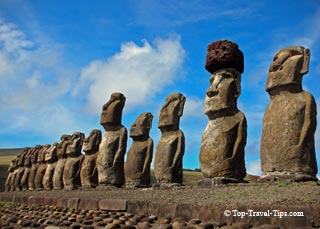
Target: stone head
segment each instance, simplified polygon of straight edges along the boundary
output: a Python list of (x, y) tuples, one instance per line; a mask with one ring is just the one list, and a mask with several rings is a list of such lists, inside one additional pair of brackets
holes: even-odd
[(210, 86), (206, 93), (205, 105), (205, 109), (204, 113), (210, 118), (210, 116), (217, 112), (223, 111), (223, 110), (231, 108), (237, 108), (237, 99), (240, 94), (240, 74), (237, 70), (233, 69), (226, 69), (217, 71), (211, 75), (210, 80)]
[(38, 158), (38, 162), (45, 162), (45, 158), (47, 149), (50, 147), (50, 144), (45, 144), (45, 146), (44, 144), (40, 150), (39, 149)]
[(34, 148), (33, 152), (32, 153), (31, 159), (31, 163), (34, 164), (38, 162), (38, 156), (40, 149), (41, 151), (42, 146), (38, 145), (37, 144)]
[(14, 171), (15, 167), (16, 159), (12, 159), (14, 160), (11, 160), (8, 170), (8, 172), (10, 172)]
[(153, 115), (149, 112), (145, 112), (139, 115), (139, 116), (132, 125), (130, 129), (130, 137), (134, 138), (135, 137), (145, 136), (147, 137), (149, 136), (149, 132), (152, 126)]
[(45, 161), (48, 162), (52, 162), (57, 160), (58, 158), (57, 153), (57, 149), (59, 144), (57, 142), (53, 142), (50, 147), (46, 150), (45, 157)]
[(105, 128), (109, 126), (114, 126), (121, 125), (122, 116), (122, 112), (124, 107), (126, 98), (125, 97), (122, 93), (113, 93), (110, 98), (108, 102), (104, 105), (103, 104), (102, 110), (100, 124)]
[(23, 166), (28, 153), (30, 149), (29, 147), (25, 147), (22, 152), (19, 158), (18, 162), (18, 166)]
[(65, 134), (61, 136), (61, 140), (57, 147), (57, 154), (59, 158), (63, 158), (66, 157), (66, 152), (69, 141), (71, 139), (71, 135), (67, 135)]
[(67, 156), (72, 156), (70, 157), (79, 156), (81, 155), (81, 151), (83, 143), (85, 136), (83, 133), (79, 132), (74, 132), (71, 137), (71, 138), (68, 142), (68, 144), (66, 152)]
[(276, 53), (270, 66), (268, 76), (266, 87), (266, 91), (270, 92), (274, 89), (279, 88), (286, 88), (286, 86), (296, 86), (302, 88), (302, 76), (308, 72), (309, 68), (310, 50), (300, 46), (293, 46), (291, 47), (285, 48)]
[(25, 157), (24, 164), (26, 166), (32, 165), (31, 164), (31, 159), (34, 149), (34, 147), (32, 147), (32, 149), (31, 147)]
[(216, 71), (223, 69), (229, 68), (233, 68), (237, 70), (241, 73), (243, 73), (244, 69), (244, 59), (242, 51), (239, 49), (238, 45), (230, 41), (225, 40), (221, 40), (209, 44), (208, 46), (205, 66), (206, 70), (210, 72), (212, 74)]
[(83, 144), (83, 151), (87, 154), (92, 152), (93, 153), (97, 152), (99, 150), (99, 146), (101, 142), (102, 136), (101, 131), (97, 129), (95, 129), (91, 131), (88, 137), (85, 138)]
[(161, 109), (159, 119), (158, 128), (161, 129), (174, 128), (172, 129), (177, 130), (179, 127), (180, 118), (183, 114), (184, 105), (186, 100), (185, 96), (179, 93), (175, 93), (177, 94), (172, 94), (170, 95), (166, 98), (166, 102), (162, 108)]

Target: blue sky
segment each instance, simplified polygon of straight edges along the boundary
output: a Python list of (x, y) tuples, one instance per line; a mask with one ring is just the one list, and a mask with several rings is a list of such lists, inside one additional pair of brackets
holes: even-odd
[[(150, 134), (156, 145), (160, 136), (160, 131), (157, 127), (160, 108), (164, 103), (167, 95), (178, 92), (183, 93), (187, 99), (180, 127), (186, 138), (186, 150), (184, 158), (184, 168), (198, 168), (201, 136), (207, 122), (207, 117), (203, 114), (205, 93), (209, 85), (210, 74), (204, 69), (207, 44), (217, 40), (227, 39), (237, 43), (245, 56), (245, 70), (242, 76), (242, 91), (237, 105), (246, 116), (248, 124), (248, 136), (246, 148), (246, 166), (249, 173), (260, 174), (259, 149), (263, 114), (269, 102), (269, 95), (264, 91), (269, 66), (275, 53), (282, 48), (294, 45), (304, 46), (311, 49), (311, 57), (309, 73), (304, 76), (303, 88), (313, 94), (320, 108), (320, 28), (320, 0), (270, 0), (254, 1), (196, 0), (185, 1), (177, 0), (166, 1), (148, 0), (86, 1), (38, 1), (0, 0), (0, 148), (31, 146), (59, 141), (61, 135), (80, 131), (88, 135), (91, 129), (103, 129), (99, 124), (101, 107), (109, 98), (112, 92), (121, 91), (127, 98), (123, 116), (123, 123), (128, 129), (141, 112), (150, 112), (154, 115), (153, 126)], [(320, 165), (320, 132), (318, 127), (315, 140), (318, 161)], [(132, 145), (129, 139), (128, 148)], [(320, 124), (319, 113), (317, 119)]]

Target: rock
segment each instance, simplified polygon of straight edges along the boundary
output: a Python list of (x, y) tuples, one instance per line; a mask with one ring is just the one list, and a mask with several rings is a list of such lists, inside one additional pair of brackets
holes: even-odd
[(83, 143), (85, 136), (83, 133), (79, 132), (74, 132), (76, 133), (73, 133), (70, 140), (69, 140), (66, 153), (67, 157), (63, 173), (63, 184), (65, 189), (76, 189), (80, 187), (81, 186), (80, 175), (81, 165), (84, 157), (81, 153)]
[(111, 223), (107, 225), (106, 228), (109, 229), (119, 229), (122, 227), (118, 224), (115, 224)]
[(7, 222), (12, 223), (17, 223), (19, 219), (19, 218), (15, 216), (12, 216), (7, 218)]
[(36, 191), (37, 190), (43, 190), (43, 178), (45, 174), (47, 168), (47, 164), (45, 160), (46, 151), (50, 148), (51, 145), (49, 144), (44, 144), (38, 154), (38, 158), (37, 163), (38, 163), (38, 167), (35, 178), (34, 183)]
[(56, 164), (53, 176), (53, 189), (57, 190), (62, 189), (63, 189), (63, 173), (65, 165), (67, 158), (66, 152), (69, 141), (71, 139), (71, 135), (62, 135), (61, 137), (61, 141), (57, 147), (58, 162)]
[(270, 96), (270, 102), (264, 115), (262, 132), (260, 153), (262, 170), (262, 176), (258, 181), (283, 180), (302, 181), (317, 180), (316, 176), (317, 172), (317, 164), (315, 156), (315, 149), (314, 136), (316, 128), (316, 104), (312, 95), (302, 89), (302, 76), (308, 72), (309, 67), (310, 53), (309, 49), (304, 48), (300, 46), (293, 46), (281, 50), (276, 54), (270, 66), (267, 81), (266, 90)]
[(243, 54), (240, 49), (239, 51), (238, 45), (230, 41), (225, 40), (221, 40), (212, 43), (208, 45), (206, 60), (206, 62), (205, 66), (206, 70), (212, 74), (216, 71), (223, 69), (232, 68), (236, 69), (239, 73), (243, 73), (244, 69), (244, 61)]
[(47, 163), (47, 165), (45, 173), (43, 179), (43, 186), (45, 190), (52, 190), (53, 188), (53, 181), (54, 171), (56, 164), (58, 160), (57, 150), (58, 144), (57, 142), (53, 142), (50, 147), (46, 150), (45, 155), (45, 163)]
[(152, 126), (152, 121), (153, 117), (151, 113), (145, 112), (140, 115), (135, 121), (132, 125), (130, 129), (130, 136), (133, 141), (131, 146), (128, 152), (126, 161), (125, 166), (125, 173), (126, 187), (144, 187), (149, 186), (150, 182), (150, 165), (152, 160), (153, 152), (153, 140), (149, 136), (149, 132)]
[(188, 221), (188, 225), (197, 225), (201, 223), (201, 220), (199, 219), (192, 219)]
[(98, 184), (98, 173), (96, 165), (97, 152), (99, 151), (99, 146), (101, 142), (101, 131), (97, 129), (95, 129), (90, 132), (90, 135), (84, 140), (83, 149), (84, 153), (85, 151), (85, 156), (81, 166), (81, 170), (80, 174), (81, 180), (81, 184), (83, 188), (87, 188), (96, 187)]
[(125, 176), (124, 175), (124, 156), (126, 152), (127, 138), (127, 131), (125, 127), (121, 124), (122, 115), (122, 111), (125, 104), (125, 96), (120, 93), (113, 93), (111, 96), (109, 101), (103, 106), (102, 110), (100, 124), (105, 128), (105, 134), (100, 145), (96, 163), (98, 172), (98, 177), (99, 185), (112, 185), (117, 187), (121, 187), (124, 183)]
[(162, 108), (160, 112), (158, 127), (162, 133), (161, 137), (157, 145), (155, 158), (154, 165), (155, 176), (158, 183), (177, 183), (181, 184), (183, 181), (183, 174), (182, 170), (183, 168), (182, 164), (185, 147), (185, 138), (183, 132), (179, 128), (180, 118), (183, 114), (183, 110), (186, 99), (182, 94), (179, 93), (175, 94), (171, 94), (166, 98), (166, 102)]
[[(205, 113), (208, 117), (209, 121), (202, 136), (200, 152), (200, 163), (201, 171), (205, 178), (213, 178), (217, 177), (226, 178), (230, 178), (242, 181), (246, 174), (244, 158), (244, 149), (246, 144), (247, 130), (247, 125), (245, 116), (237, 107), (237, 99), (240, 95), (241, 91), (240, 86), (241, 76), (241, 72), (239, 68), (232, 60), (233, 51), (229, 51), (227, 47), (227, 52), (231, 59), (225, 58), (222, 65), (218, 65), (215, 71), (210, 71), (212, 74), (210, 78), (210, 86), (206, 93), (205, 106)], [(232, 42), (222, 41), (221, 45), (222, 49), (230, 44), (234, 48), (239, 49)], [(216, 43), (220, 48), (220, 41)], [(215, 64), (212, 61), (211, 65)], [(222, 44), (226, 42), (226, 45)], [(213, 45), (213, 51), (215, 46)]]

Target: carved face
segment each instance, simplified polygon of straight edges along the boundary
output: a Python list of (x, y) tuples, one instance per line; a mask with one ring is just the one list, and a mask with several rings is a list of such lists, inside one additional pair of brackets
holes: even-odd
[(44, 162), (45, 160), (46, 151), (49, 149), (50, 145), (46, 144), (47, 145), (44, 145), (41, 149), (38, 154), (38, 162)]
[(280, 86), (295, 85), (301, 85), (302, 81), (302, 75), (308, 72), (308, 67), (310, 55), (309, 50), (299, 46), (296, 46), (287, 48), (281, 50), (274, 56), (272, 64), (270, 65), (266, 87), (266, 90), (269, 91)]
[(81, 153), (81, 151), (83, 143), (84, 138), (85, 138), (83, 133), (79, 132), (74, 132), (72, 136), (68, 143), (67, 150), (66, 152), (67, 156), (79, 156)]
[(205, 108), (205, 114), (209, 116), (214, 113), (225, 109), (232, 108), (237, 108), (237, 99), (240, 93), (240, 73), (233, 69), (226, 69), (215, 72), (211, 77), (210, 80), (210, 85), (211, 85), (208, 89), (206, 93)]
[(49, 161), (56, 160), (57, 158), (57, 150), (58, 144), (59, 143), (55, 142), (46, 150), (45, 159), (45, 161)]
[(66, 152), (69, 141), (71, 139), (71, 135), (62, 135), (61, 137), (61, 141), (57, 147), (57, 154), (59, 158), (67, 157), (66, 156)]
[(96, 129), (91, 131), (89, 136), (86, 138), (85, 139), (83, 145), (83, 151), (87, 153), (88, 152), (96, 152), (98, 151), (101, 140), (101, 131)]
[(167, 97), (165, 105), (162, 108), (160, 112), (158, 127), (159, 128), (170, 126), (180, 125), (179, 124), (180, 118), (182, 115), (185, 102), (185, 97), (181, 94), (177, 93), (179, 94), (172, 94)]
[(148, 112), (145, 112), (140, 115), (132, 125), (130, 129), (130, 137), (147, 136), (149, 136), (149, 132), (152, 126), (152, 122), (153, 118), (152, 114)]
[(37, 163), (38, 159), (38, 155), (40, 150), (41, 150), (41, 146), (36, 146), (32, 154), (31, 158), (31, 162), (33, 163)]
[(123, 94), (119, 93), (113, 93), (111, 96), (109, 101), (103, 106), (102, 110), (100, 123), (102, 126), (106, 126), (110, 125), (113, 126), (120, 125), (121, 123), (122, 116), (122, 112), (125, 102), (125, 97)]

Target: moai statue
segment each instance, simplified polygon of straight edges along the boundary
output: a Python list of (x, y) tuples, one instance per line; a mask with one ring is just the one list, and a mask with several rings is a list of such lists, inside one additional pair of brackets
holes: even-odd
[(42, 146), (38, 145), (36, 145), (35, 148), (32, 153), (31, 158), (31, 168), (28, 179), (28, 190), (35, 190), (35, 179), (38, 167), (39, 167), (38, 162), (38, 156), (39, 152), (42, 148)]
[(206, 93), (204, 114), (209, 118), (208, 123), (202, 136), (199, 160), (200, 159), (201, 172), (206, 179), (199, 181), (199, 185), (210, 186), (215, 184), (228, 183), (235, 183), (242, 182), (246, 174), (244, 155), (244, 149), (246, 144), (247, 130), (247, 125), (245, 116), (237, 107), (237, 100), (241, 92), (240, 85), (241, 77), (241, 73), (243, 73), (244, 67), (243, 55), (237, 44), (224, 40), (209, 43), (205, 68), (211, 73), (210, 82), (210, 86)]
[(266, 90), (269, 94), (270, 98), (270, 102), (264, 115), (260, 154), (262, 170), (262, 176), (259, 181), (289, 180), (294, 181), (309, 181), (316, 180), (317, 166), (315, 153), (314, 136), (316, 128), (316, 104), (312, 95), (302, 89), (302, 76), (308, 72), (309, 67), (310, 53), (309, 49), (299, 46), (292, 46), (281, 50), (274, 56), (272, 64), (270, 66), (266, 86)]
[(133, 124), (130, 129), (130, 136), (133, 141), (131, 146), (128, 152), (126, 161), (125, 166), (125, 175), (126, 187), (146, 187), (150, 185), (150, 165), (152, 160), (153, 152), (153, 140), (149, 136), (149, 132), (152, 126), (153, 117), (151, 113), (145, 112), (138, 117)]
[(24, 164), (24, 172), (22, 178), (21, 177), (21, 182), (22, 190), (26, 191), (27, 189), (28, 191), (28, 182), (29, 176), (31, 169), (32, 164), (31, 162), (31, 158), (32, 154), (35, 149), (35, 147), (31, 147), (33, 148), (30, 148), (26, 156), (25, 155)]
[(13, 187), (11, 186), (13, 177), (15, 175), (13, 175), (15, 167), (16, 159), (13, 159), (10, 164), (8, 170), (9, 173), (5, 183), (5, 192), (13, 191)]
[(29, 147), (25, 147), (27, 148), (24, 148), (21, 154), (17, 163), (17, 171), (15, 177), (14, 185), (15, 189), (15, 191), (22, 191), (21, 179), (22, 179), (24, 172), (25, 168), (24, 164), (25, 160), (30, 148)]
[(53, 180), (54, 170), (58, 160), (57, 152), (58, 144), (57, 142), (53, 142), (50, 147), (46, 150), (45, 157), (45, 163), (47, 163), (47, 167), (43, 178), (43, 186), (45, 190), (52, 190), (53, 188)]
[(65, 165), (67, 158), (66, 152), (69, 141), (71, 139), (71, 135), (62, 135), (61, 137), (61, 141), (57, 147), (57, 151), (58, 161), (56, 165), (54, 170), (53, 181), (53, 189), (58, 190), (64, 189), (63, 188), (63, 173)]
[(35, 178), (35, 189), (38, 190), (43, 190), (43, 178), (45, 174), (47, 168), (47, 164), (45, 160), (46, 151), (50, 148), (51, 145), (49, 144), (45, 144), (39, 152), (38, 155), (38, 167), (37, 172)]
[(67, 154), (67, 158), (64, 169), (63, 174), (63, 179), (64, 189), (70, 189), (68, 190), (80, 188), (81, 184), (80, 177), (80, 173), (82, 161), (84, 156), (81, 153), (83, 143), (85, 136), (83, 133), (79, 132), (74, 132), (71, 137), (68, 144), (66, 154)]
[(100, 146), (102, 136), (101, 135), (101, 131), (97, 129), (95, 129), (90, 132), (90, 135), (86, 138), (85, 139), (83, 145), (83, 150), (85, 153), (84, 160), (83, 160), (80, 173), (81, 181), (82, 188), (93, 188), (97, 186), (98, 184), (98, 173), (96, 165), (97, 153), (99, 150), (99, 144)]
[(183, 132), (179, 128), (180, 118), (183, 114), (183, 110), (186, 99), (182, 94), (176, 93), (168, 96), (165, 103), (160, 112), (158, 127), (161, 131), (162, 135), (157, 145), (156, 150), (154, 165), (155, 175), (157, 183), (161, 186), (180, 186), (183, 182), (183, 157), (185, 149), (185, 138)]
[(105, 129), (105, 133), (99, 148), (99, 151), (97, 157), (97, 161), (98, 177), (99, 185), (105, 185), (119, 187), (123, 186), (125, 181), (124, 172), (124, 156), (126, 152), (127, 138), (127, 131), (125, 127), (121, 124), (122, 118), (122, 111), (124, 107), (126, 98), (123, 94), (119, 93), (113, 93), (110, 98), (110, 99), (102, 108), (101, 118), (100, 123)]

